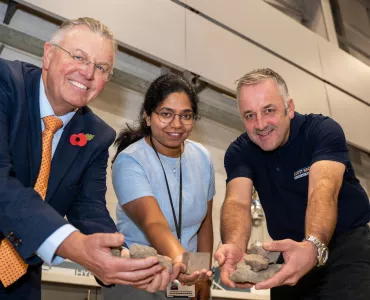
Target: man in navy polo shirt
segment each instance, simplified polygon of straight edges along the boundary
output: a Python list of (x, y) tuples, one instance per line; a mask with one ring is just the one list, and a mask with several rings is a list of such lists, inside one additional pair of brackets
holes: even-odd
[(240, 114), (247, 131), (231, 144), (225, 155), (225, 167), (227, 174), (227, 185), (226, 196), (221, 215), (221, 237), (223, 244), (215, 255), (221, 267), (221, 279), (227, 286), (243, 288), (252, 287), (251, 283), (237, 284), (229, 279), (229, 275), (233, 272), (246, 251), (251, 229), (251, 198), (253, 184), (258, 192), (266, 217), (269, 234), (274, 241), (263, 245), (267, 251), (282, 251), (285, 265), (274, 277), (255, 285), (256, 289), (271, 289), (271, 299), (370, 299), (370, 230), (367, 224), (370, 220), (369, 198), (355, 176), (348, 154), (345, 137), (341, 126), (330, 118), (315, 114), (303, 115), (294, 111), (294, 101), (289, 97), (286, 84), (280, 75), (269, 69), (258, 69), (247, 74), (238, 81), (237, 94)]

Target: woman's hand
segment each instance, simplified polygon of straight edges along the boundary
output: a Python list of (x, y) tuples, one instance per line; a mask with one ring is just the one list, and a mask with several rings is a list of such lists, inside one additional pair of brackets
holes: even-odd
[(212, 278), (212, 271), (210, 270), (204, 269), (197, 271), (196, 271), (191, 274), (185, 274), (186, 270), (186, 266), (185, 265), (182, 261), (182, 255), (173, 259), (173, 273), (171, 277), (171, 281), (172, 281), (177, 278), (182, 284), (187, 285), (193, 285), (197, 283), (209, 281), (208, 280), (211, 276)]

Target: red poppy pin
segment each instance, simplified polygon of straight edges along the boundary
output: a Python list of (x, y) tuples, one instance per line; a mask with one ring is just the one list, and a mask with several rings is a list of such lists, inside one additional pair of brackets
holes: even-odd
[(94, 137), (94, 135), (90, 134), (86, 134), (81, 133), (77, 134), (72, 134), (70, 137), (70, 143), (74, 146), (78, 146), (82, 147), (86, 145), (88, 141), (92, 140)]

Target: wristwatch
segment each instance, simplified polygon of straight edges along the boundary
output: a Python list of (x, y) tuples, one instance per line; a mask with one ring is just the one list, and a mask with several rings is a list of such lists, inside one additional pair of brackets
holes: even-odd
[(308, 241), (314, 244), (317, 249), (317, 256), (318, 262), (316, 266), (319, 267), (325, 265), (328, 259), (329, 251), (326, 245), (319, 240), (319, 239), (314, 236), (308, 236), (302, 241)]

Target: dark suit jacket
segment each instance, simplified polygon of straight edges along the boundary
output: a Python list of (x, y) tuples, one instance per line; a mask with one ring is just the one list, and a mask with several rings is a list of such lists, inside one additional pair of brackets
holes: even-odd
[[(114, 142), (116, 132), (87, 107), (79, 109), (65, 128), (53, 157), (48, 188), (45, 202), (33, 189), (41, 163), (41, 126), (39, 102), (39, 89), (41, 70), (36, 66), (18, 61), (12, 62), (0, 59), (0, 239), (13, 233), (11, 241), (22, 258), (31, 265), (40, 264), (41, 260), (33, 255), (44, 241), (57, 229), (68, 222), (63, 217), (67, 216), (69, 222), (83, 233), (88, 234), (99, 232), (116, 232), (116, 227), (107, 210), (105, 198), (106, 188), (106, 172), (108, 156), (108, 147)], [(88, 133), (96, 136), (84, 146), (73, 146), (70, 142), (70, 135), (80, 133)]]

